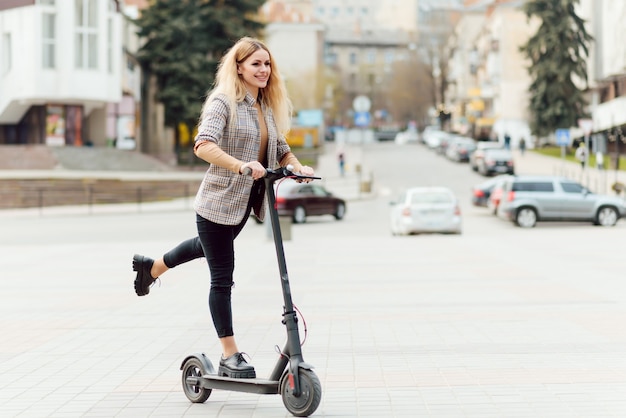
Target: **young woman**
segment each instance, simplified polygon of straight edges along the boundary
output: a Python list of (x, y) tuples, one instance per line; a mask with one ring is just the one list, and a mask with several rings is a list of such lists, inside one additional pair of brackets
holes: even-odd
[[(233, 285), (234, 259), (234, 241), (244, 226), (252, 210), (262, 220), (265, 214), (265, 199), (263, 177), (268, 167), (292, 165), (295, 171), (307, 175), (314, 175), (314, 169), (302, 165), (291, 151), (284, 136), (290, 127), (291, 107), (284, 83), (268, 48), (258, 39), (243, 37), (223, 56), (218, 68), (214, 87), (204, 103), (194, 147), (195, 154), (210, 164), (197, 193), (194, 204), (198, 236), (185, 241), (157, 260), (139, 255), (133, 257), (133, 270), (137, 272), (134, 285), (137, 296), (147, 295), (153, 282), (167, 270), (193, 259), (206, 257), (210, 272), (209, 306), (215, 328), (223, 349), (218, 374), (236, 378), (254, 378), (256, 374), (253, 366), (248, 363), (238, 348), (234, 336), (231, 306), (231, 289)], [(251, 169), (251, 176), (241, 174), (245, 168)]]

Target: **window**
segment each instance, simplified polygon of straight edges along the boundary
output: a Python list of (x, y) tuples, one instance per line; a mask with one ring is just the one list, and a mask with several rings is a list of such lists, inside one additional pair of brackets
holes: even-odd
[(579, 194), (583, 192), (584, 188), (583, 186), (577, 183), (565, 182), (560, 182), (561, 186), (563, 190), (567, 193), (574, 193)]
[(75, 62), (76, 68), (87, 69), (96, 69), (98, 64), (97, 59), (98, 55), (97, 44), (97, 0), (75, 0), (75, 15), (76, 37)]
[(376, 61), (376, 50), (372, 48), (371, 48), (367, 50), (367, 63), (370, 64), (374, 64)]
[(322, 187), (318, 186), (312, 186), (312, 191), (315, 196), (324, 197), (328, 196), (328, 194)]
[(355, 73), (351, 73), (350, 75), (349, 73), (349, 85), (352, 89), (356, 88), (357, 84), (357, 78)]
[(52, 69), (56, 67), (55, 57), (56, 21), (56, 13), (47, 11), (42, 14), (42, 68)]
[(411, 204), (437, 204), (452, 203), (453, 201), (452, 196), (447, 193), (430, 192), (426, 192), (422, 193), (418, 192), (411, 195)]
[(352, 66), (353, 65), (357, 64), (357, 56), (356, 52), (351, 52), (349, 56), (349, 62)]
[(331, 66), (333, 66), (337, 64), (338, 59), (337, 54), (333, 52), (328, 52), (325, 57), (325, 61), (326, 65)]
[(11, 61), (12, 57), (11, 44), (11, 33), (4, 33), (2, 37), (2, 44), (1, 48), (2, 54), (2, 66), (1, 70), (3, 75), (7, 74), (11, 69), (12, 62)]
[(515, 182), (513, 185), (512, 190), (522, 192), (554, 192), (554, 187), (552, 182)]
[(394, 51), (391, 49), (389, 49), (385, 51), (385, 56), (384, 58), (385, 64), (393, 64), (394, 60)]

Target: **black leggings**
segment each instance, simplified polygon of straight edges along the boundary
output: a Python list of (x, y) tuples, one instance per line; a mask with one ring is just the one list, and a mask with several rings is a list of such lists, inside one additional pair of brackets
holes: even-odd
[(211, 282), (209, 296), (209, 306), (215, 328), (219, 338), (234, 336), (231, 303), (231, 289), (233, 285), (234, 259), (234, 240), (240, 233), (249, 217), (251, 209), (250, 204), (241, 223), (233, 226), (214, 223), (196, 214), (196, 220), (198, 232), (198, 236), (184, 241), (163, 256), (165, 264), (169, 269), (197, 258), (206, 257), (210, 272)]

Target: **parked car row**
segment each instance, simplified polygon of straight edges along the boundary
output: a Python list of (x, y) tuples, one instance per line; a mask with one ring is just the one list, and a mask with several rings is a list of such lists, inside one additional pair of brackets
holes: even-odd
[(476, 171), (485, 176), (490, 176), (502, 174), (515, 174), (515, 167), (512, 153), (498, 142), (486, 141), (476, 141), (472, 138), (427, 127), (423, 132), (420, 141), (437, 153), (445, 156), (449, 159), (456, 162), (467, 162), (472, 170)]
[[(595, 194), (577, 182), (563, 177), (524, 175), (516, 174), (512, 153), (496, 142), (476, 142), (469, 138), (444, 132), (434, 128), (426, 128), (418, 140), (432, 150), (456, 162), (468, 162), (471, 169), (490, 178), (472, 187), (471, 201), (473, 205), (487, 208), (489, 212), (522, 228), (531, 228), (541, 221), (580, 221), (602, 226), (614, 226), (621, 218), (626, 217), (626, 201), (616, 196)], [(460, 234), (462, 229), (462, 218), (456, 195), (447, 187), (414, 187), (406, 190), (395, 200), (391, 202), (391, 231), (393, 235), (404, 235), (427, 232), (453, 233)]]
[(595, 225), (606, 226), (614, 226), (619, 219), (626, 216), (626, 201), (616, 196), (595, 194), (577, 182), (566, 178), (555, 176), (513, 175), (501, 175), (474, 186), (472, 190), (472, 203), (476, 206), (485, 206), (498, 217), (513, 222), (518, 226), (524, 228), (531, 228), (541, 221), (573, 221), (590, 222)]

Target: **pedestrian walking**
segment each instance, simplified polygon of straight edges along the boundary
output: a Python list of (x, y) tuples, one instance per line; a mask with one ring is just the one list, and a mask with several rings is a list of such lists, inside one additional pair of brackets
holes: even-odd
[(520, 152), (522, 156), (525, 154), (526, 147), (526, 143), (525, 138), (522, 137), (519, 142), (519, 146)]
[(597, 151), (596, 154), (596, 165), (599, 171), (604, 169), (604, 159), (603, 154), (601, 151)]
[(507, 131), (504, 136), (504, 148), (508, 150), (510, 150), (511, 146), (511, 137)]
[(338, 159), (340, 174), (343, 177), (345, 174), (345, 156), (343, 152), (340, 152), (338, 155)]
[(584, 143), (581, 142), (576, 150), (575, 154), (575, 158), (580, 162), (582, 168), (584, 169), (585, 167), (588, 155), (587, 150)]

